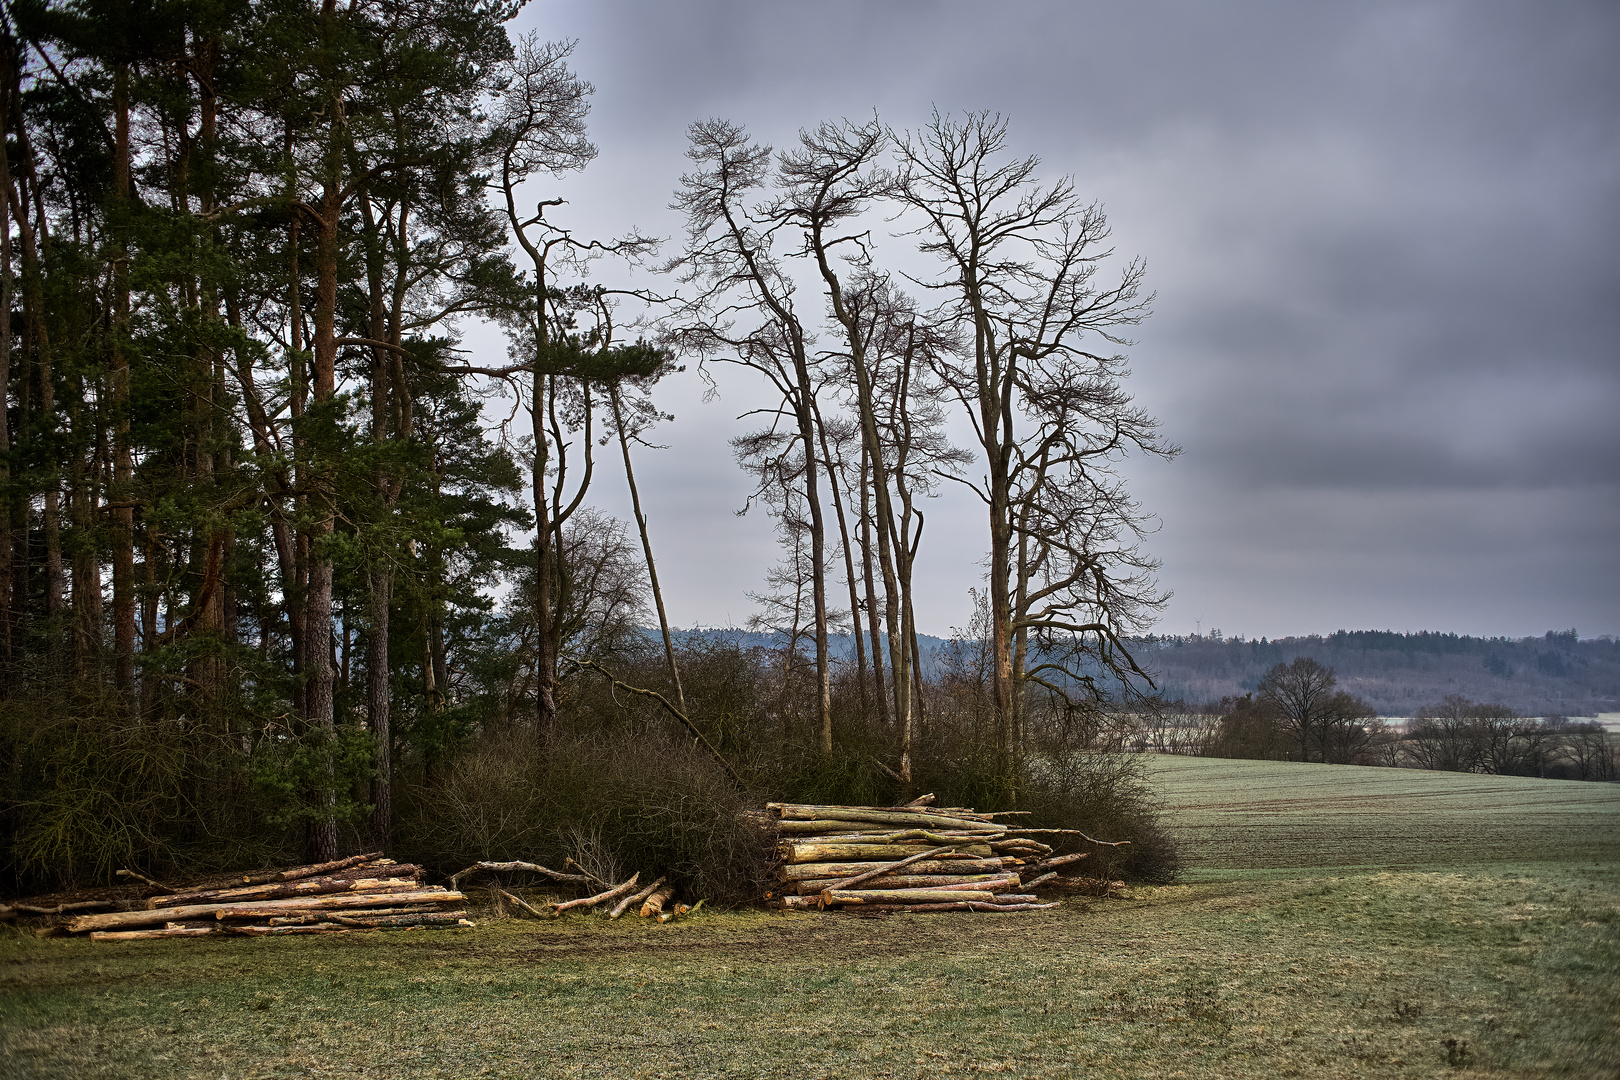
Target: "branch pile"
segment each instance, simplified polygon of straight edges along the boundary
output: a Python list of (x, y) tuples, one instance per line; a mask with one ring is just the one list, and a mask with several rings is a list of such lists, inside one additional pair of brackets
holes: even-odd
[(777, 835), (777, 889), (769, 898), (785, 910), (846, 908), (882, 912), (1025, 911), (1054, 907), (1056, 903), (1041, 903), (1033, 889), (1047, 884), (1085, 892), (1075, 878), (1060, 877), (1058, 871), (1088, 857), (1083, 853), (1055, 855), (1053, 847), (1035, 838), (1038, 834), (1070, 835), (1101, 844), (1077, 830), (1023, 829), (994, 820), (1020, 812), (984, 813), (961, 807), (935, 808), (930, 795), (898, 807), (825, 806), (781, 803), (766, 804)]
[(587, 891), (587, 895), (571, 900), (548, 903), (537, 908), (512, 891), (496, 886), (492, 890), (503, 900), (536, 917), (554, 917), (569, 911), (586, 910), (603, 913), (615, 920), (633, 908), (641, 918), (656, 917), (661, 924), (696, 911), (705, 901), (699, 900), (694, 906), (674, 901), (678, 888), (661, 876), (638, 891), (641, 876), (639, 872), (617, 885), (611, 885), (588, 873), (559, 872), (534, 863), (514, 861), (510, 862), (479, 862), (451, 876), (451, 888), (457, 888), (462, 879), (477, 872), (521, 872), (539, 875), (557, 883), (577, 886)]
[(352, 932), (359, 930), (396, 930), (430, 926), (472, 926), (459, 906), (464, 899), (460, 892), (422, 884), (422, 869), (371, 853), (339, 860), (248, 875), (224, 886), (186, 891), (168, 890), (147, 897), (131, 910), (76, 915), (65, 923), (68, 933), (87, 933), (93, 941), (112, 941), (228, 934), (255, 936)]

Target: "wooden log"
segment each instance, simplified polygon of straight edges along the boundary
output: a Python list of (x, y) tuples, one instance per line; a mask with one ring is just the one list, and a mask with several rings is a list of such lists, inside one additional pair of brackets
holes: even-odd
[(995, 895), (988, 891), (961, 891), (942, 889), (896, 889), (892, 890), (824, 890), (822, 897), (828, 905), (839, 904), (915, 903), (969, 901), (991, 901)]
[(929, 793), (911, 800), (904, 805), (907, 807), (922, 807), (930, 805), (935, 801), (936, 797), (933, 793)]
[(206, 936), (221, 933), (219, 928), (166, 927), (161, 928), (121, 931), (94, 931), (89, 934), (90, 940), (99, 942)]
[(618, 919), (627, 909), (635, 904), (643, 902), (665, 883), (666, 878), (660, 875), (653, 883), (632, 895), (623, 898), (609, 911), (609, 918)]
[(1018, 888), (1021, 884), (1019, 876), (1015, 874), (1011, 874), (980, 883), (947, 884), (935, 886), (923, 886), (945, 891), (986, 891), (997, 893), (1004, 889)]
[(590, 907), (616, 899), (633, 891), (639, 879), (639, 871), (628, 880), (603, 892), (587, 897), (551, 905), (554, 912), (559, 915), (564, 911), (582, 907)]
[[(444, 912), (424, 912), (387, 916), (373, 916), (369, 913), (332, 914), (331, 921), (340, 925), (356, 928), (387, 928), (408, 926), (457, 924), (466, 919), (466, 910)], [(270, 924), (275, 925), (277, 920), (272, 919)]]
[[(831, 877), (851, 878), (872, 870), (885, 871), (895, 866), (892, 861), (833, 861), (829, 862), (784, 865), (778, 868), (778, 876), (785, 881), (792, 881)], [(911, 864), (910, 869), (912, 873), (980, 873), (1001, 870), (1014, 861), (1000, 857), (986, 858), (945, 858), (925, 860)]]
[(857, 808), (825, 806), (791, 806), (783, 804), (767, 804), (774, 807), (781, 806), (782, 820), (832, 820), (876, 823), (901, 826), (937, 826), (951, 828), (965, 828), (993, 832), (1002, 832), (1004, 827), (988, 822), (977, 822), (971, 819), (929, 811), (888, 808)]
[(819, 894), (814, 896), (806, 896), (786, 895), (779, 898), (776, 902), (780, 908), (790, 910), (821, 910), (821, 899)]
[(97, 900), (93, 901), (64, 902), (52, 907), (22, 903), (15, 903), (10, 909), (12, 913), (45, 916), (65, 914), (117, 906), (117, 902), (112, 900)]
[(1042, 861), (1033, 868), (1034, 872), (1041, 873), (1085, 859), (1089, 857), (1090, 852), (1084, 852), (1051, 857)]
[(337, 923), (327, 922), (304, 925), (286, 925), (282, 926), (262, 925), (240, 925), (229, 928), (229, 933), (251, 936), (274, 936), (333, 933), (351, 933), (356, 932), (355, 928), (347, 927)]
[(393, 889), (401, 890), (422, 888), (414, 878), (382, 878), (319, 877), (289, 882), (282, 882), (154, 897), (147, 900), (144, 906), (149, 910), (206, 903), (280, 899), (290, 897), (331, 894), (345, 892), (375, 892)]
[(1036, 877), (1029, 881), (1023, 886), (1027, 889), (1033, 889), (1056, 877), (1056, 871), (1049, 871)]
[[(847, 861), (904, 859), (925, 849), (915, 844), (903, 844), (805, 843), (792, 845), (780, 854), (784, 861), (791, 864)], [(983, 858), (990, 856), (992, 851), (989, 845), (968, 843), (964, 841), (951, 845), (952, 851), (957, 854)]]
[(879, 876), (925, 860), (932, 856), (940, 855), (950, 850), (949, 846), (943, 846), (935, 849), (904, 858), (881, 869), (869, 871), (855, 876), (846, 881), (842, 887), (847, 888), (861, 884)]
[(864, 826), (857, 822), (826, 819), (792, 820), (785, 819), (773, 823), (781, 835), (823, 835), (842, 834), (861, 835), (872, 834), (879, 835), (894, 831), (894, 825), (874, 822)]
[(1003, 879), (1004, 875), (993, 873), (965, 875), (945, 874), (887, 874), (855, 883), (855, 879), (832, 878), (814, 879), (784, 883), (782, 891), (805, 895), (815, 895), (827, 888), (849, 889), (927, 887), (940, 887), (950, 885), (969, 885)]
[(363, 893), (349, 893), (248, 902), (214, 903), (183, 906), (171, 908), (77, 916), (67, 924), (71, 932), (134, 927), (157, 924), (167, 921), (211, 915), (217, 918), (255, 917), (258, 913), (427, 904), (464, 901), (463, 895), (437, 887), (429, 887), (410, 891), (386, 891)]
[[(297, 925), (328, 921), (332, 917), (329, 912), (310, 912), (300, 913), (296, 912), (291, 914), (274, 916), (267, 920), (270, 925)], [(421, 907), (397, 907), (393, 908), (367, 908), (355, 913), (369, 917), (381, 917), (397, 915), (406, 915), (423, 912)]]
[(559, 883), (586, 885), (590, 879), (585, 874), (572, 874), (555, 871), (541, 865), (522, 861), (511, 862), (479, 862), (457, 873), (450, 878), (450, 889), (458, 889), (460, 880), (465, 876), (479, 870), (506, 872), (524, 871), (539, 874)]
[(929, 829), (892, 830), (869, 832), (825, 832), (808, 835), (779, 835), (778, 844), (795, 846), (810, 843), (868, 843), (889, 844), (915, 841), (938, 845), (956, 845), (962, 843), (981, 843), (994, 840), (997, 834), (967, 832), (962, 830)]
[(665, 904), (673, 897), (675, 889), (673, 884), (665, 884), (651, 894), (640, 909), (639, 917), (646, 918), (661, 913)]
[(150, 886), (157, 888), (166, 892), (172, 892), (177, 891), (172, 887), (145, 876), (135, 871), (124, 869), (119, 869), (115, 872), (115, 876), (132, 878)]
[(545, 918), (545, 913), (529, 904), (519, 896), (509, 891), (497, 888), (495, 892), (501, 897), (518, 907), (532, 914), (537, 918)]
[(321, 875), (381, 858), (382, 852), (373, 852), (364, 855), (360, 855), (318, 864), (313, 864), (276, 871), (268, 871), (257, 874), (243, 875), (242, 882), (248, 885), (264, 884), (276, 881), (288, 881)]

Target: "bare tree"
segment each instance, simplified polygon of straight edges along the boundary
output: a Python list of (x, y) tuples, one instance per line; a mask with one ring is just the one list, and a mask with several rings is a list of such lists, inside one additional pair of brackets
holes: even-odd
[(1311, 762), (1313, 750), (1320, 756), (1323, 730), (1332, 711), (1338, 704), (1335, 700), (1336, 679), (1332, 669), (1323, 667), (1312, 658), (1300, 657), (1287, 664), (1278, 664), (1269, 670), (1257, 686), (1257, 698), (1276, 710), (1277, 723), (1297, 744), (1300, 761)]
[(719, 119), (693, 124), (689, 130), (694, 171), (683, 176), (674, 206), (688, 218), (685, 250), (669, 265), (684, 284), (698, 287), (671, 318), (672, 338), (683, 349), (746, 366), (762, 374), (780, 397), (766, 433), (774, 436), (780, 423), (797, 443), (808, 526), (817, 677), (818, 738), (823, 754), (832, 753), (831, 681), (826, 588), (826, 535), (821, 488), (823, 469), (818, 447), (814, 401), (818, 388), (811, 351), (812, 339), (795, 307), (795, 285), (781, 267), (773, 249), (780, 222), (760, 193), (768, 179), (771, 149), (752, 143), (741, 127)]
[[(988, 591), (994, 667), (991, 684), (999, 748), (1009, 766), (1022, 749), (1021, 710), (1025, 682), (1037, 681), (1060, 693), (1099, 687), (1082, 668), (1093, 663), (1120, 681), (1145, 676), (1123, 644), (1165, 600), (1152, 581), (1155, 564), (1136, 547), (1147, 521), (1114, 470), (1129, 449), (1168, 458), (1178, 451), (1160, 438), (1154, 421), (1123, 392), (1126, 357), (1092, 351), (1091, 338), (1109, 347), (1126, 344), (1117, 331), (1144, 318), (1150, 298), (1140, 295), (1145, 266), (1137, 259), (1127, 263), (1111, 285), (1097, 280), (1109, 234), (1101, 208), (1081, 201), (1068, 178), (1046, 186), (1037, 181), (1038, 158), (1009, 158), (1005, 120), (980, 112), (958, 120), (936, 113), (930, 125), (901, 143), (903, 199), (921, 218), (921, 247), (941, 261), (943, 278), (931, 286), (945, 297), (938, 314), (962, 327), (962, 354), (940, 359), (937, 370), (972, 422), (984, 472), (971, 486), (985, 504), (989, 521)], [(1031, 658), (1031, 637), (1040, 645), (1040, 656)]]
[(557, 592), (567, 584), (559, 554), (568, 520), (580, 510), (594, 474), (594, 422), (603, 388), (627, 372), (642, 371), (654, 360), (650, 349), (616, 347), (601, 289), (559, 286), (560, 273), (580, 274), (594, 257), (610, 253), (636, 259), (651, 251), (655, 243), (636, 234), (610, 242), (580, 239), (546, 217), (548, 209), (562, 204), (558, 198), (539, 200), (532, 215), (520, 208), (520, 188), (534, 175), (556, 176), (585, 167), (597, 152), (585, 135), (586, 98), (593, 90), (566, 65), (574, 43), (540, 43), (532, 35), (521, 40), (494, 112), (490, 142), (497, 188), (509, 227), (529, 263), (530, 298), (510, 315), (512, 326), (512, 365), (480, 372), (506, 378), (525, 374), (533, 458), (532, 479), (536, 524), (535, 561), (535, 606), (538, 619), (536, 717), (541, 734), (554, 730), (557, 712), (557, 689), (569, 599)]

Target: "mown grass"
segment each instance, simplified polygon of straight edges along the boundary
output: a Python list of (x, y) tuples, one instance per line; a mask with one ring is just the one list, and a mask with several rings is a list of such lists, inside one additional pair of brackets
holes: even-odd
[[(1313, 831), (1275, 881), (1255, 877), (1234, 840), (1197, 865), (1202, 880), (1026, 915), (852, 917), (732, 911), (661, 926), (636, 920), (487, 921), (480, 929), (334, 937), (103, 944), (12, 935), (0, 940), (0, 1075), (32, 1078), (281, 1077), (932, 1077), (990, 1073), (1037, 1077), (1602, 1077), (1620, 1076), (1620, 862), (1597, 837), (1594, 856), (1555, 859), (1541, 835), (1546, 822), (1521, 808), (1566, 798), (1528, 788), (1473, 849), (1399, 825), (1401, 858), (1427, 855), (1429, 865), (1333, 871), (1322, 864), (1388, 857), (1367, 808), (1351, 802), (1335, 812), (1282, 811)], [(1248, 774), (1250, 798), (1327, 806), (1334, 797), (1320, 774), (1292, 794), (1286, 785), (1311, 767), (1234, 763), (1276, 770), (1270, 791)], [(1212, 835), (1210, 798), (1187, 785), (1170, 825)], [(1389, 792), (1386, 827), (1462, 793)], [(1596, 801), (1568, 814), (1604, 816), (1602, 789), (1589, 785)], [(1242, 819), (1224, 807), (1214, 821), (1238, 829)], [(1445, 809), (1480, 823), (1492, 810)]]

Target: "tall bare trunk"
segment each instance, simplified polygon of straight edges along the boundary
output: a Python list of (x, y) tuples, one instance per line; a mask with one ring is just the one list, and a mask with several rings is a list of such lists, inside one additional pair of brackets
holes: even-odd
[(862, 567), (872, 665), (878, 710), (880, 722), (886, 727), (890, 725), (889, 696), (884, 674), (880, 605), (876, 593), (873, 569), (872, 516), (869, 484), (870, 462), (868, 452), (863, 441), (860, 480), (860, 540), (862, 555)]
[(650, 541), (647, 518), (642, 510), (630, 454), (628, 436), (624, 426), (618, 386), (611, 386), (608, 397), (623, 458), (627, 483), (632, 502), (632, 508), (642, 543), (648, 574), (665, 651), (667, 664), (679, 709), (684, 715), (686, 706), (668, 620), (656, 569), (655, 561)]

